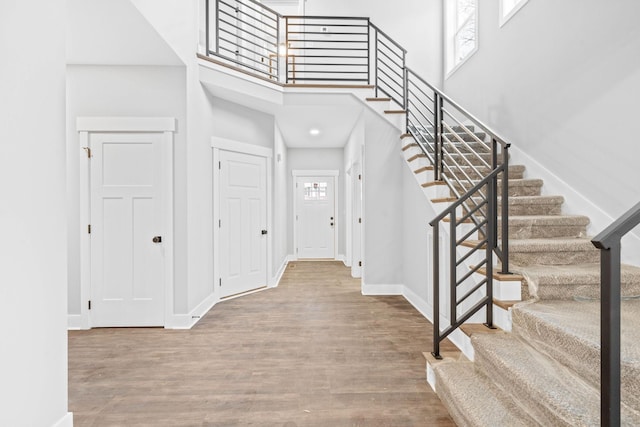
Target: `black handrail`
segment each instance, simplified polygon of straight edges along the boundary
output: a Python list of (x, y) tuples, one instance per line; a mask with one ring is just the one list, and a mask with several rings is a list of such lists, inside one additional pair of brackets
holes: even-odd
[(640, 224), (640, 203), (638, 203), (621, 217), (592, 239), (592, 244), (601, 251), (601, 374), (601, 426), (620, 426), (621, 375), (620, 371), (621, 363), (621, 239), (629, 232)]

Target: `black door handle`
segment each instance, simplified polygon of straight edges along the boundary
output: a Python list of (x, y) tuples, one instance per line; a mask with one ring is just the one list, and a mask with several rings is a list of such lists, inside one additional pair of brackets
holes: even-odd
[(157, 236), (153, 237), (152, 241), (155, 243), (161, 243), (162, 241), (162, 237), (160, 236)]
[(266, 235), (267, 234), (267, 230), (262, 230), (261, 233), (262, 235)]

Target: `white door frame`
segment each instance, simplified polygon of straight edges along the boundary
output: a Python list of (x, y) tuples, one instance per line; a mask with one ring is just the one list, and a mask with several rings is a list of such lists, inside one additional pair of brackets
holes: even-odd
[(339, 229), (340, 223), (338, 214), (339, 210), (339, 186), (338, 184), (339, 170), (292, 170), (293, 182), (292, 188), (293, 222), (293, 237), (294, 249), (293, 260), (298, 260), (298, 256), (297, 245), (298, 245), (297, 234), (298, 222), (296, 221), (297, 209), (297, 204), (296, 181), (298, 177), (334, 177), (334, 225), (334, 252), (333, 256), (336, 261), (338, 259), (337, 255), (339, 246)]
[(79, 133), (79, 146), (77, 150), (84, 151), (80, 157), (80, 270), (81, 329), (90, 329), (92, 325), (88, 304), (91, 293), (91, 261), (90, 238), (87, 228), (91, 223), (90, 208), (91, 199), (90, 182), (90, 159), (88, 158), (90, 137), (91, 133), (131, 133), (135, 132), (163, 134), (161, 174), (161, 191), (163, 202), (161, 215), (162, 219), (161, 223), (164, 255), (163, 263), (164, 295), (164, 327), (170, 327), (173, 314), (174, 276), (174, 217), (173, 212), (174, 196), (173, 187), (174, 177), (173, 156), (174, 134), (176, 130), (176, 119), (169, 117), (78, 117), (76, 123), (76, 129)]
[(272, 271), (272, 260), (273, 256), (272, 249), (272, 243), (273, 239), (272, 234), (273, 227), (272, 208), (272, 169), (273, 149), (265, 147), (218, 137), (212, 137), (211, 142), (212, 151), (213, 183), (213, 249), (214, 293), (217, 299), (220, 299), (220, 289), (219, 284), (221, 279), (220, 272), (220, 260), (219, 256), (220, 244), (220, 230), (218, 225), (220, 220), (220, 171), (219, 166), (221, 150), (234, 152), (262, 157), (266, 158), (266, 199), (267, 221), (267, 258), (266, 263), (267, 285), (271, 287), (275, 286)]

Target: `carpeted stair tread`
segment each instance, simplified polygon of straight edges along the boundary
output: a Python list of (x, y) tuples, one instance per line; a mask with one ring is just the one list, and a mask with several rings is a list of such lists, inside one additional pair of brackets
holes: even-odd
[[(485, 176), (491, 171), (491, 168), (484, 166), (476, 166), (472, 167), (467, 165), (462, 165), (458, 166), (451, 166), (445, 167), (444, 173), (447, 175), (453, 175), (464, 179), (464, 173), (470, 178), (479, 178), (478, 172)], [(523, 175), (525, 170), (525, 167), (521, 165), (509, 165), (509, 179), (523, 179)]]
[(433, 367), (436, 378), (436, 387), (437, 393), (458, 426), (481, 427), (489, 426), (498, 427), (509, 427), (530, 426), (536, 423), (517, 406), (510, 396), (499, 391), (487, 377), (475, 371), (473, 362), (448, 362), (438, 364)]
[[(542, 301), (531, 304), (520, 304), (512, 310), (514, 332), (543, 352), (570, 369), (595, 387), (599, 387), (600, 357), (600, 301)], [(640, 412), (640, 331), (635, 324), (640, 316), (640, 300), (636, 299), (622, 300), (621, 309), (621, 368), (622, 402), (635, 411)], [(640, 425), (640, 420), (634, 425)]]
[[(590, 264), (552, 265), (512, 266), (511, 271), (524, 276), (529, 295), (534, 298), (549, 300), (553, 299), (566, 300), (589, 298), (600, 298), (600, 263), (591, 263)], [(621, 274), (621, 287), (623, 297), (640, 296), (640, 268), (623, 264)]]
[(600, 258), (600, 254), (588, 238), (545, 238), (543, 239), (510, 239), (509, 244), (510, 260), (514, 265), (527, 266), (536, 264), (549, 265), (560, 265), (582, 263), (592, 263), (599, 262)]
[[(511, 334), (479, 334), (470, 338), (474, 347), (476, 368), (481, 372), (492, 377), (504, 394), (510, 394), (541, 426), (600, 426), (600, 403), (599, 394), (596, 388), (565, 367), (540, 353)], [(623, 412), (623, 425), (638, 425), (640, 419), (636, 413), (625, 408)]]

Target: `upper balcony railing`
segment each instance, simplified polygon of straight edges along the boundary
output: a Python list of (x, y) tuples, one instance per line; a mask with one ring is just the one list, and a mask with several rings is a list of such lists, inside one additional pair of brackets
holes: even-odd
[[(434, 356), (439, 357), (439, 344), (453, 331), (479, 311), (485, 309), (487, 326), (492, 327), (492, 293), (494, 260), (499, 260), (501, 273), (509, 273), (508, 244), (508, 180), (509, 144), (491, 129), (406, 66), (407, 51), (367, 18), (358, 17), (304, 16), (283, 16), (253, 0), (207, 0), (207, 55), (232, 64), (244, 71), (273, 83), (304, 85), (366, 85), (374, 87), (377, 98), (387, 97), (406, 113), (406, 132), (411, 135), (433, 169), (434, 179), (448, 184), (455, 201), (432, 222), (434, 237), (433, 269), (434, 275)], [(440, 260), (440, 229), (446, 227), (449, 237), (447, 256)], [(448, 306), (448, 324), (440, 326), (440, 299)], [(447, 271), (442, 276), (448, 283), (447, 294), (440, 292), (441, 271)]]

